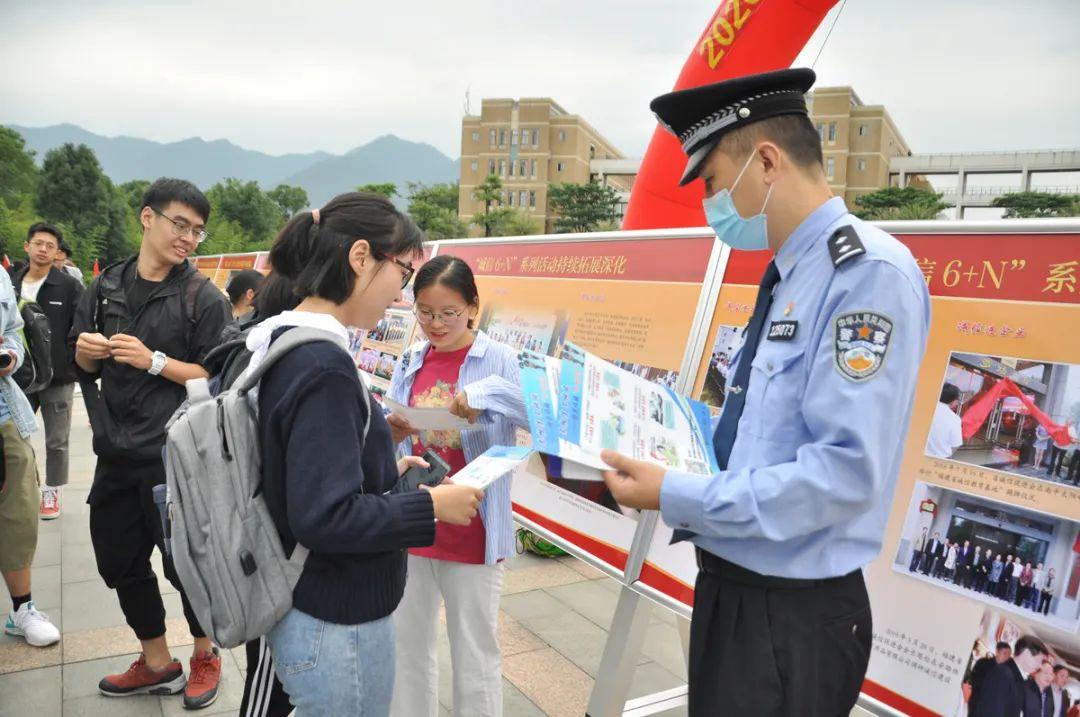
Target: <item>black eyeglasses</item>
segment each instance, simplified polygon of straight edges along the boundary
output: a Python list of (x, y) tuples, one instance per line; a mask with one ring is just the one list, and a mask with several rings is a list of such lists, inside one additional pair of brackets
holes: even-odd
[(197, 244), (201, 243), (207, 239), (208, 233), (203, 229), (196, 229), (191, 225), (186, 222), (173, 219), (164, 214), (155, 208), (151, 207), (154, 213), (170, 222), (173, 226), (172, 233), (175, 239), (190, 234)]
[(388, 260), (391, 261), (404, 271), (401, 287), (403, 291), (407, 287), (415, 273), (416, 269), (409, 264), (406, 264), (395, 257)]

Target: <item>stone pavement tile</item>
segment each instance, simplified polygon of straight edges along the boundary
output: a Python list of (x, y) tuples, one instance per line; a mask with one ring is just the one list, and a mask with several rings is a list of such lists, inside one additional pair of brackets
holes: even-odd
[(66, 629), (72, 632), (121, 625), (126, 623), (115, 592), (107, 587), (101, 579), (97, 579), (74, 583), (67, 583), (62, 586), (62, 614)]
[(65, 503), (63, 507), (64, 513), (58, 521), (62, 523), (62, 539), (64, 545), (83, 545), (91, 557), (93, 556), (89, 526), (89, 513), (79, 513), (73, 512), (82, 509), (74, 500), (69, 500), (65, 492)]
[(558, 557), (559, 562), (574, 570), (590, 580), (597, 580), (609, 577), (606, 573), (591, 565), (572, 556)]
[(61, 565), (61, 535), (54, 533), (47, 533), (38, 535), (38, 542), (32, 562), (32, 567), (39, 567)]
[[(64, 701), (63, 709), (64, 717), (162, 717), (160, 697), (148, 695), (141, 695), (119, 698), (108, 698), (98, 695)], [(181, 699), (177, 697), (172, 699)]]
[[(129, 627), (125, 625), (70, 632), (64, 634), (64, 655), (66, 664), (93, 660), (138, 652), (140, 648), (139, 642)], [(183, 648), (194, 643), (184, 618), (166, 619), (166, 635), (168, 643), (178, 659), (185, 659), (190, 653)]]
[(498, 618), (498, 640), (504, 657), (547, 647), (546, 643), (525, 627), (518, 621), (504, 611), (500, 611)]
[[(61, 593), (60, 589), (61, 565), (51, 565), (49, 566), (32, 566), (31, 571), (31, 592), (33, 600), (38, 609), (47, 612), (51, 610), (57, 613), (61, 602)], [(0, 614), (5, 620), (12, 606), (10, 595), (6, 589), (0, 587)]]
[(585, 581), (585, 577), (578, 572), (556, 561), (550, 561), (546, 564), (505, 571), (502, 595), (508, 595), (546, 587)]
[(5, 674), (62, 664), (63, 659), (62, 642), (45, 648), (33, 647), (20, 638), (4, 635), (0, 639), (0, 674)]
[(642, 650), (643, 654), (651, 660), (683, 681), (687, 680), (686, 663), (679, 632), (674, 626), (662, 623), (652, 623), (649, 627)]
[(544, 712), (507, 679), (503, 678), (502, 682), (503, 692), (503, 712), (506, 717), (544, 717)]
[[(223, 651), (222, 660), (222, 681), (219, 687), (219, 696), (213, 705), (205, 710), (201, 710), (196, 713), (202, 715), (226, 712), (234, 714), (238, 712), (242, 700), (244, 684), (244, 677), (238, 668), (235, 661), (227, 651)], [(195, 712), (184, 710), (181, 699), (170, 697), (162, 697), (161, 702), (162, 713), (166, 717), (177, 717), (195, 714)], [(185, 674), (191, 675), (188, 660), (190, 656), (189, 651), (185, 651), (183, 656), (177, 655), (185, 665)]]
[(30, 714), (36, 717), (62, 717), (62, 696), (61, 667), (55, 666), (0, 676), (0, 717), (25, 717)]
[(549, 717), (581, 717), (584, 713), (593, 684), (591, 677), (552, 648), (512, 656), (503, 660), (503, 674), (520, 692)]
[(517, 620), (524, 623), (532, 619), (550, 615), (557, 615), (566, 611), (566, 605), (545, 591), (540, 589), (509, 595), (504, 595), (501, 600), (501, 609)]
[(522, 624), (566, 658), (595, 678), (599, 665), (608, 633), (569, 608), (564, 608), (560, 613), (522, 620)]
[(654, 662), (647, 662), (638, 666), (631, 683), (628, 699), (632, 699), (656, 693), (685, 685), (686, 681), (670, 672)]
[(98, 572), (94, 554), (89, 543), (84, 544), (76, 543), (74, 544), (64, 544), (61, 549), (64, 583), (86, 582), (91, 581), (103, 582)]
[(596, 625), (606, 630), (610, 627), (618, 599), (618, 595), (604, 588), (601, 580), (590, 580), (583, 582), (546, 588), (545, 591), (588, 619)]
[(247, 655), (245, 646), (240, 646), (232, 649), (231, 651), (239, 669), (242, 671), (246, 670), (247, 666)]

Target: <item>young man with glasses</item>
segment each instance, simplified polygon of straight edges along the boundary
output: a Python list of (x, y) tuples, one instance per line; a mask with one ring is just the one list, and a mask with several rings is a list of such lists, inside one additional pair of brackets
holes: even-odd
[(84, 290), (82, 283), (69, 274), (55, 267), (54, 262), (63, 238), (60, 229), (40, 221), (29, 228), (24, 248), (28, 258), (28, 264), (13, 273), (12, 279), (17, 295), (25, 301), (37, 303), (46, 314), (52, 338), (50, 349), (53, 374), (51, 382), (45, 389), (27, 396), (35, 412), (40, 408), (45, 429), (46, 461), (46, 485), (41, 488), (40, 517), (48, 521), (59, 517), (61, 510), (61, 487), (69, 482), (69, 441), (74, 383), (77, 377), (67, 355), (66, 338), (72, 327), (75, 309)]
[[(127, 621), (142, 644), (142, 654), (127, 672), (103, 678), (98, 687), (104, 695), (173, 694), (185, 689), (184, 706), (191, 709), (206, 707), (216, 699), (221, 667), (220, 656), (197, 622), (169, 557), (165, 556), (161, 520), (152, 495), (153, 488), (166, 482), (162, 455), (166, 422), (185, 397), (185, 381), (208, 376), (201, 363), (231, 320), (227, 299), (186, 260), (206, 237), (205, 225), (210, 213), (209, 200), (191, 183), (176, 179), (160, 179), (147, 189), (139, 217), (144, 232), (139, 254), (106, 268), (83, 295), (67, 342), (79, 372), (93, 431), (93, 448), (98, 457), (93, 486), (89, 495), (91, 536), (99, 573), (116, 592)], [(150, 559), (155, 544), (162, 553), (165, 576), (178, 589), (190, 631), (195, 638), (190, 679), (186, 680), (180, 662), (172, 658), (165, 637), (165, 610)]]

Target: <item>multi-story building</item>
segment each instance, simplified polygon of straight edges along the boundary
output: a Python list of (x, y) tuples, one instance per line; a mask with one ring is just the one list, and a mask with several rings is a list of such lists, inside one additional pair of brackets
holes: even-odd
[(865, 105), (851, 87), (824, 87), (815, 89), (808, 97), (810, 117), (821, 137), (826, 174), (831, 188), (836, 195), (843, 196), (850, 209), (855, 207), (855, 197), (889, 186), (890, 162), (892, 158), (911, 154), (909, 147), (885, 108), (880, 105)]
[(590, 161), (621, 158), (622, 154), (606, 139), (580, 116), (570, 114), (551, 98), (523, 98), (519, 99), (482, 99), (480, 116), (467, 115), (463, 118), (459, 194), (459, 216), (470, 223), (474, 216), (484, 212), (484, 203), (474, 198), (475, 188), (489, 175), (497, 175), (502, 181), (501, 205), (519, 209), (536, 220), (538, 228), (551, 232), (555, 218), (548, 209), (547, 188), (552, 183), (585, 183), (591, 180)]

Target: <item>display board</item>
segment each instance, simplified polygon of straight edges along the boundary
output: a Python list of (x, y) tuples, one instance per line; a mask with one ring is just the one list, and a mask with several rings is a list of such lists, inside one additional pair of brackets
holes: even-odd
[[(1047, 643), (1056, 659), (1080, 675), (1080, 495), (1080, 450), (1075, 431), (1080, 415), (1080, 226), (1052, 222), (938, 223), (886, 226), (910, 248), (922, 269), (932, 296), (932, 328), (918, 383), (908, 440), (880, 557), (865, 570), (874, 612), (875, 641), (864, 693), (907, 715), (966, 715), (971, 666), (1000, 640), (1014, 643), (1021, 634), (1035, 634)], [(739, 345), (768, 256), (733, 252), (715, 305), (705, 350), (699, 356), (691, 395), (716, 406), (723, 395), (728, 358)], [(643, 590), (686, 614), (692, 603), (696, 565), (689, 544), (670, 545), (671, 531), (658, 520), (639, 579)], [(1003, 565), (1011, 554), (1033, 570), (1033, 587), (1024, 586), (1022, 566), (1015, 580), (991, 580), (998, 554)], [(949, 426), (960, 427), (961, 442), (945, 453), (928, 436), (946, 434)], [(957, 387), (959, 407), (954, 410), (939, 403), (945, 382)], [(956, 558), (935, 554), (934, 536), (957, 544)], [(1055, 571), (1047, 600), (1038, 583)], [(1080, 695), (1080, 681), (1074, 680), (1071, 693)], [(1067, 448), (1054, 451), (1055, 435)]]
[[(469, 261), (477, 277), (482, 308), (477, 326), (497, 341), (556, 357), (568, 340), (629, 371), (671, 387), (676, 387), (706, 277), (719, 259), (718, 244), (710, 234), (678, 232), (624, 232), (613, 235), (563, 236), (441, 243), (439, 254), (450, 253)], [(547, 530), (615, 575), (624, 570), (637, 525), (638, 512), (618, 507), (602, 482), (559, 478), (552, 465), (534, 463), (517, 474), (513, 488), (515, 515)]]

